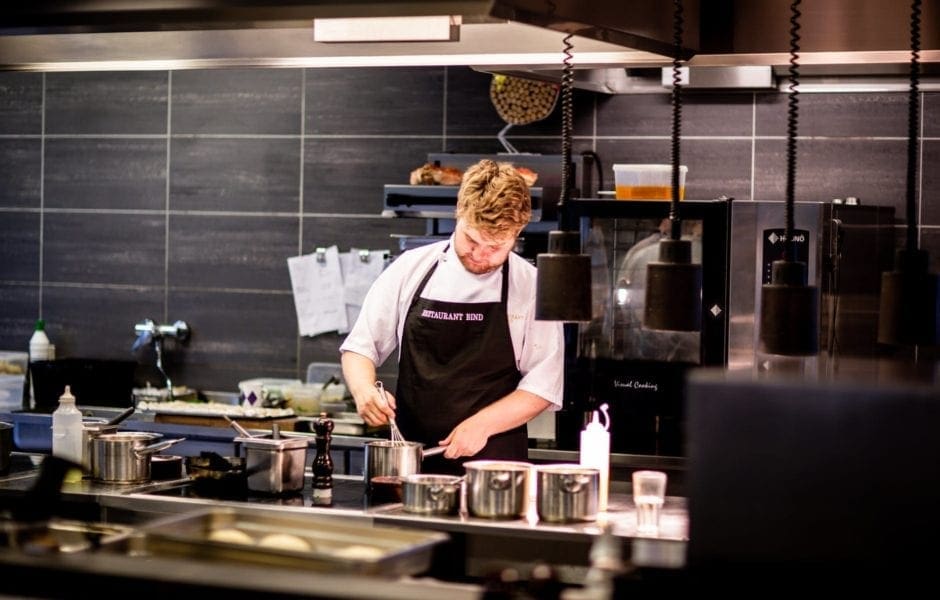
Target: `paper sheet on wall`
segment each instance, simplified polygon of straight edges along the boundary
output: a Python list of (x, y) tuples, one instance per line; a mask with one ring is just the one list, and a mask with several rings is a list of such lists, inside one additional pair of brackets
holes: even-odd
[(340, 254), (340, 258), (344, 284), (344, 297), (348, 326), (352, 327), (357, 319), (366, 295), (372, 284), (384, 268), (384, 256), (389, 252), (385, 250), (377, 250), (367, 251), (369, 256), (364, 260), (360, 255), (362, 250), (355, 248), (351, 248), (350, 252)]
[(300, 335), (312, 336), (331, 331), (337, 331), (341, 333), (348, 331), (348, 323), (345, 309), (343, 280), (337, 246), (330, 246), (322, 255), (322, 261), (317, 254), (289, 257), (288, 262)]

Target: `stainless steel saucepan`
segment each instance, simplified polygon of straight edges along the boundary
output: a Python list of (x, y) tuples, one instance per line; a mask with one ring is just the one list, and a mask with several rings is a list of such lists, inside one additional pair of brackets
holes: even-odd
[(160, 438), (162, 434), (143, 432), (122, 432), (120, 433), (109, 433), (98, 435), (93, 441), (93, 452), (94, 478), (108, 483), (141, 483), (150, 481), (151, 471), (151, 456), (184, 440), (183, 438), (154, 442)]
[(423, 458), (443, 453), (447, 447), (439, 446), (425, 450), (423, 443), (404, 441), (375, 440), (365, 443), (365, 457), (364, 480), (368, 485), (376, 477), (400, 477), (420, 473)]

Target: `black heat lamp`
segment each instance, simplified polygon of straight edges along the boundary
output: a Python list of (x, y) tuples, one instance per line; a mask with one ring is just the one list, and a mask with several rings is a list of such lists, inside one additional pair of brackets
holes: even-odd
[(674, 0), (674, 32), (675, 54), (673, 62), (672, 109), (672, 194), (669, 213), (670, 237), (659, 242), (659, 261), (647, 264), (647, 271), (644, 316), (644, 327), (652, 330), (696, 331), (701, 329), (702, 265), (692, 262), (692, 245), (690, 241), (681, 239), (681, 222), (679, 216), (680, 184), (681, 90), (680, 63), (683, 23), (681, 0)]
[(796, 146), (798, 103), (799, 11), (800, 0), (796, 0), (791, 4), (790, 53), (787, 139), (786, 204), (786, 220), (783, 258), (772, 263), (771, 283), (762, 285), (760, 324), (760, 345), (763, 352), (780, 355), (796, 356), (817, 354), (819, 347), (819, 297), (818, 288), (807, 284), (807, 264), (796, 260), (796, 245), (793, 239), (794, 223), (794, 193), (796, 169)]
[(542, 320), (573, 322), (590, 321), (592, 317), (591, 286), (591, 262), (589, 256), (581, 253), (580, 234), (566, 204), (570, 194), (571, 184), (570, 168), (571, 164), (572, 94), (573, 73), (571, 63), (571, 34), (564, 38), (565, 54), (561, 91), (562, 107), (562, 177), (558, 208), (559, 229), (549, 232), (547, 252), (538, 255), (536, 260), (537, 272), (535, 319)]
[(911, 21), (911, 52), (908, 133), (908, 143), (906, 193), (906, 214), (907, 228), (906, 247), (897, 252), (894, 271), (882, 273), (877, 342), (892, 345), (936, 345), (940, 339), (938, 293), (940, 278), (928, 272), (929, 258), (928, 253), (918, 247), (918, 225), (915, 201), (916, 195), (919, 99), (920, 0), (914, 0), (912, 4)]

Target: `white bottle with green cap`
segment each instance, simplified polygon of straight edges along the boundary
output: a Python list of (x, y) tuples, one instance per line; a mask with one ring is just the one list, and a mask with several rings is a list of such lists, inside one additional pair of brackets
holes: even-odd
[(54, 349), (45, 331), (45, 323), (43, 319), (38, 319), (36, 323), (35, 329), (29, 343), (29, 358), (30, 362), (42, 360), (54, 360)]

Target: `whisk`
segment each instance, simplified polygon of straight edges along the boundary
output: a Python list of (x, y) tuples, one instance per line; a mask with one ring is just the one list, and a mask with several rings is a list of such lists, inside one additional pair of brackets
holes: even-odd
[[(390, 441), (396, 444), (404, 444), (406, 441), (399, 429), (394, 418), (390, 416), (389, 420), (390, 430)], [(379, 391), (386, 406), (388, 406), (387, 395), (383, 383), (380, 381), (376, 381), (375, 385)]]

